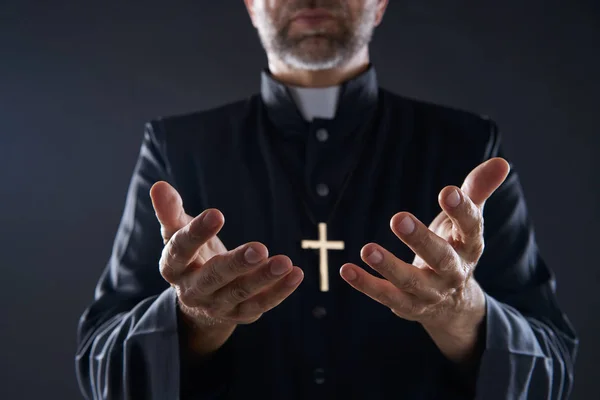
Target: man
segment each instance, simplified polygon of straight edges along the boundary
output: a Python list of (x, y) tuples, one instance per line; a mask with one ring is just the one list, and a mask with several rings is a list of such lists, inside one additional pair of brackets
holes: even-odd
[(568, 320), (556, 305), (554, 276), (539, 255), (517, 174), (502, 157), (500, 136), (492, 120), (466, 112), (404, 98), (378, 87), (374, 67), (369, 63), (368, 44), (387, 7), (387, 0), (248, 0), (244, 1), (268, 56), (268, 67), (262, 74), (261, 93), (245, 100), (198, 113), (159, 119), (147, 126), (110, 260), (98, 284), (95, 300), (80, 319), (76, 373), (86, 398), (171, 399), (264, 398), (283, 399), (467, 399), (566, 399), (571, 389), (577, 338)]

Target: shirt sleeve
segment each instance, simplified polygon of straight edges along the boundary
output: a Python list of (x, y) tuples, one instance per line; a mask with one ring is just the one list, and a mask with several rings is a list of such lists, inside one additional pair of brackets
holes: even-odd
[[(185, 354), (185, 347), (180, 346), (181, 340), (176, 293), (159, 274), (158, 263), (163, 247), (159, 223), (156, 218), (149, 194), (150, 187), (157, 181), (169, 179), (168, 167), (164, 155), (164, 141), (158, 128), (159, 121), (146, 126), (141, 147), (128, 189), (125, 206), (113, 245), (112, 254), (98, 282), (93, 302), (81, 316), (78, 327), (76, 363), (76, 372), (80, 389), (86, 399), (180, 399), (181, 371), (186, 371), (192, 357), (180, 357), (180, 352)], [(215, 379), (205, 383), (200, 375), (194, 378), (197, 387), (202, 388), (202, 399), (216, 398), (221, 382)]]
[[(512, 165), (511, 172), (499, 189), (489, 198), (484, 207), (484, 230), (485, 248), (475, 273), (476, 278), (485, 292), (487, 313), (485, 327), (485, 346), (477, 375), (476, 398), (488, 400), (501, 399), (567, 399), (572, 388), (574, 364), (578, 347), (577, 335), (569, 320), (559, 307), (556, 296), (556, 278), (542, 258), (536, 244), (534, 231), (517, 173)], [(492, 121), (492, 138), (487, 158), (502, 156), (499, 133)]]

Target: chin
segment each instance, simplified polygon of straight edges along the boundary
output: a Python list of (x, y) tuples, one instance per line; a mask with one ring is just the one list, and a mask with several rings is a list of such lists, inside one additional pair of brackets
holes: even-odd
[(308, 35), (300, 38), (296, 40), (296, 47), (302, 51), (309, 51), (311, 50), (317, 52), (332, 52), (336, 46), (338, 42), (335, 37), (331, 35), (321, 34), (316, 34), (312, 35)]

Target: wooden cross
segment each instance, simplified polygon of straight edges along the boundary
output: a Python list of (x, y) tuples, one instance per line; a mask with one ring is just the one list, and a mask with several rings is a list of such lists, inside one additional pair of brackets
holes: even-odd
[(303, 249), (320, 249), (320, 265), (319, 269), (320, 273), (320, 290), (326, 293), (329, 289), (329, 283), (328, 279), (329, 275), (328, 270), (328, 254), (327, 250), (344, 250), (344, 241), (327, 241), (327, 223), (318, 223), (319, 235), (319, 240), (302, 240), (301, 245)]

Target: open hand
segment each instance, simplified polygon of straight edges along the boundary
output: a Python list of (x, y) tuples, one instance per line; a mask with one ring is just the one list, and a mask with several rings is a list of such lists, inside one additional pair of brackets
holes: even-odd
[(186, 214), (182, 206), (182, 199), (175, 189), (165, 182), (161, 181), (154, 184), (150, 192), (154, 209), (161, 224), (161, 231), (165, 245), (159, 264), (161, 276), (176, 289), (181, 311), (195, 324), (199, 326), (230, 325), (251, 323), (259, 319), (262, 314), (278, 305), (295, 290), (303, 279), (303, 270), (294, 266), (287, 256), (279, 255), (268, 258), (268, 250), (263, 244), (256, 242), (247, 243), (229, 251), (225, 247), (217, 235), (224, 224), (224, 215), (218, 209), (207, 209), (195, 218)]
[(461, 188), (449, 185), (440, 192), (438, 200), (443, 211), (437, 216), (428, 228), (413, 215), (406, 212), (400, 212), (392, 217), (390, 224), (394, 234), (414, 251), (416, 256), (412, 264), (404, 262), (382, 247), (374, 243), (369, 243), (362, 248), (361, 257), (369, 266), (379, 272), (385, 279), (377, 278), (354, 264), (344, 264), (339, 272), (351, 286), (391, 309), (397, 315), (406, 319), (420, 322), (429, 330), (453, 330), (457, 335), (463, 327), (475, 323), (485, 315), (485, 301), (482, 290), (472, 276), (484, 248), (483, 229), (483, 209), (485, 202), (507, 177), (510, 167), (503, 158), (494, 158), (476, 167), (466, 178)]

